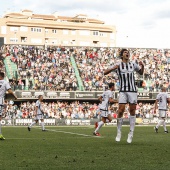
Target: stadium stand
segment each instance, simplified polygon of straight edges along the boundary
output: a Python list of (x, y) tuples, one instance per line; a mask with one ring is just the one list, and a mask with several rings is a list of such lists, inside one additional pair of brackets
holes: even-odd
[[(45, 102), (43, 103), (43, 107), (45, 115), (45, 118), (54, 118), (59, 119), (63, 118), (68, 119), (68, 118), (75, 119), (90, 119), (97, 118), (98, 116), (96, 110), (97, 112), (98, 107), (97, 103), (91, 102), (86, 102), (74, 101), (70, 102), (64, 101), (59, 101), (55, 102)], [(19, 105), (14, 104), (10, 101), (6, 101), (5, 104), (5, 113), (4, 117), (7, 119), (16, 118), (34, 118), (35, 114), (35, 102), (23, 102)], [(154, 110), (154, 104), (148, 103), (139, 102), (137, 105), (136, 117), (139, 118), (150, 118), (157, 117), (159, 116), (158, 111), (155, 115)], [(114, 109), (110, 111), (113, 118), (117, 118), (117, 114), (116, 113), (118, 108), (118, 104), (113, 104), (111, 107)], [(128, 118), (129, 114), (129, 107), (127, 103), (126, 108), (124, 114), (124, 118)], [(169, 119), (170, 117), (170, 109), (168, 109), (167, 115)]]
[(5, 61), (10, 58), (10, 65), (16, 65), (10, 67), (5, 63), (8, 67), (7, 72), (11, 81), (11, 86), (15, 89), (26, 90), (30, 89), (39, 90), (53, 90), (57, 91), (59, 90), (66, 91), (64, 90), (71, 91), (77, 89), (77, 80), (74, 69), (71, 62), (70, 57), (70, 50), (63, 48), (50, 48), (46, 49), (35, 47), (12, 46), (7, 46), (7, 51), (6, 55), (8, 55), (5, 60)]
[[(18, 81), (16, 82), (12, 81), (11, 85), (17, 84), (17, 88), (24, 90), (30, 89), (39, 90), (65, 90), (70, 91), (74, 90), (97, 91), (103, 91), (109, 82), (114, 82), (116, 85), (116, 89), (119, 90), (119, 84), (117, 76), (115, 73), (110, 73), (107, 77), (103, 77), (103, 70), (113, 65), (117, 62), (122, 61), (119, 57), (119, 48), (98, 48), (72, 47), (74, 48), (66, 47), (56, 47), (48, 48), (16, 46), (6, 46), (6, 56), (5, 60), (7, 75), (10, 80), (12, 75), (14, 81), (17, 77)], [(135, 75), (138, 81), (137, 84), (139, 91), (147, 91), (151, 92), (160, 90), (162, 84), (168, 88), (168, 91), (170, 91), (170, 85), (169, 81), (170, 71), (170, 50), (150, 49), (130, 49), (131, 57), (134, 62), (142, 61), (145, 65), (145, 71), (143, 77), (141, 77), (137, 74)], [(6, 64), (7, 61), (11, 60), (10, 64)]]
[[(116, 74), (112, 73), (107, 76), (103, 77), (103, 71), (121, 60), (119, 53), (120, 48), (105, 48), (83, 47), (48, 47), (48, 48), (28, 46), (5, 45), (2, 49), (0, 65), (1, 70), (6, 71), (7, 79), (9, 79), (11, 86), (13, 90), (35, 90), (42, 91), (46, 90), (53, 91), (102, 91), (106, 89), (108, 83), (113, 82), (116, 84), (116, 89), (118, 92), (119, 86), (119, 82)], [(137, 80), (136, 84), (139, 92), (156, 92), (160, 91), (162, 85), (166, 87), (170, 92), (170, 82), (169, 78), (170, 74), (170, 50), (156, 49), (134, 49), (130, 49), (131, 59), (135, 62), (143, 61), (145, 68), (144, 76), (135, 75)], [(91, 119), (97, 117), (96, 113), (97, 107), (96, 103), (92, 102), (87, 103), (82, 101), (74, 101), (70, 102), (66, 101), (50, 102), (52, 101), (44, 102), (45, 114), (46, 117), (59, 118), (84, 118)], [(6, 118), (14, 117), (19, 118), (34, 118), (35, 105), (34, 101), (30, 102), (23, 102), (19, 105), (10, 104), (10, 102), (6, 101)], [(148, 102), (149, 103), (138, 103), (136, 113), (137, 117), (151, 118), (159, 116), (153, 113), (153, 104)], [(117, 104), (113, 105), (112, 115), (116, 118)], [(124, 117), (128, 117), (128, 105), (125, 114), (124, 112)], [(167, 114), (170, 118), (170, 109)], [(84, 107), (89, 109), (83, 109)]]
[[(103, 70), (111, 66), (115, 63), (120, 61), (119, 54), (119, 48), (105, 48), (95, 49), (91, 48), (90, 50), (80, 48), (75, 55), (76, 60), (80, 73), (81, 76), (83, 80), (85, 88), (85, 90), (104, 90), (106, 85), (111, 81), (115, 82), (116, 84), (117, 89), (119, 89), (119, 83), (117, 77), (118, 76), (114, 73), (110, 74), (107, 78), (102, 75)], [(161, 83), (162, 84), (169, 89), (167, 90), (170, 91), (170, 85), (169, 80), (170, 72), (170, 55), (169, 50), (149, 49), (128, 49), (130, 50), (131, 58), (134, 62), (142, 61), (145, 65), (145, 71), (143, 76), (141, 77), (137, 74), (135, 75), (137, 80), (138, 80), (137, 85), (140, 91), (148, 91), (152, 92), (155, 91), (159, 91), (161, 87)]]

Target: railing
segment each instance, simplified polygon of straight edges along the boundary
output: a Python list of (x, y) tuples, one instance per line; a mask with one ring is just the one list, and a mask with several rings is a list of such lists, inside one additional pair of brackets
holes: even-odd
[[(63, 125), (72, 126), (70, 125), (77, 126), (83, 126), (94, 125), (98, 120), (97, 118), (91, 119), (77, 119), (63, 118), (59, 119), (53, 118), (44, 118), (45, 126), (65, 126)], [(25, 118), (17, 118), (13, 119), (5, 119), (1, 120), (1, 125), (4, 126), (27, 126), (31, 124), (34, 120), (35, 119)], [(136, 118), (136, 124), (139, 125), (153, 125), (157, 124), (158, 120), (159, 120), (158, 117), (153, 117), (155, 118)], [(111, 123), (107, 123), (104, 125), (112, 125), (116, 126), (117, 124), (117, 119), (113, 118), (112, 122)], [(127, 125), (129, 124), (129, 120), (128, 118), (124, 118), (123, 123), (123, 125)], [(166, 120), (166, 124), (169, 125), (170, 125), (170, 118), (167, 118)], [(36, 125), (40, 125), (40, 120), (39, 123)]]
[[(33, 100), (37, 99), (39, 95), (43, 95), (44, 97), (44, 99), (51, 99), (64, 100), (62, 99), (68, 100), (66, 99), (73, 100), (97, 100), (100, 95), (102, 95), (103, 92), (101, 91), (39, 91), (31, 90), (27, 91), (21, 90), (16, 90), (15, 93), (18, 98), (18, 100), (25, 100), (30, 99), (28, 100)], [(138, 100), (145, 101), (151, 101), (155, 100), (158, 93), (159, 92), (139, 92), (138, 95)], [(113, 96), (116, 100), (119, 96), (119, 92), (117, 91), (116, 91), (114, 93), (113, 91)], [(7, 95), (6, 98), (7, 100), (10, 99), (10, 95)], [(170, 96), (170, 93), (168, 93), (169, 94)]]

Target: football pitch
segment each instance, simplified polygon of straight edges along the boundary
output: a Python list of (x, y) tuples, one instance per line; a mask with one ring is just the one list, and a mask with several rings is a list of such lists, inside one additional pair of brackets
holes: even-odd
[(66, 169), (71, 170), (114, 170), (112, 169), (119, 170), (170, 170), (170, 134), (165, 134), (162, 127), (159, 128), (159, 134), (154, 132), (153, 126), (144, 127), (136, 126), (133, 141), (131, 144), (126, 143), (129, 127), (122, 127), (122, 140), (118, 143), (115, 142), (116, 132), (116, 127), (111, 126), (103, 127), (100, 131), (101, 137), (91, 136), (94, 129), (92, 126), (87, 126), (79, 127), (81, 126), (51, 127), (45, 127), (49, 130), (43, 133), (40, 128), (37, 126), (32, 128), (30, 132), (27, 129), (27, 127), (2, 127), (3, 134), (6, 140), (0, 142), (0, 170), (54, 170)]

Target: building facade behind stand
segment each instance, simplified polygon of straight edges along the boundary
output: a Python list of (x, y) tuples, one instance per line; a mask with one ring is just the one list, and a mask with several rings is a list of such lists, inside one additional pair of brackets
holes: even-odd
[(66, 46), (85, 46), (108, 47), (116, 47), (116, 26), (106, 25), (102, 20), (88, 18), (88, 15), (80, 14), (73, 17), (63, 16), (59, 16), (57, 12), (50, 15), (40, 14), (35, 14), (30, 10), (23, 10), (20, 12), (7, 12), (0, 20), (0, 37), (2, 37), (4, 41), (4, 44), (32, 45), (39, 46), (45, 45), (49, 45), (59, 46), (57, 45)]

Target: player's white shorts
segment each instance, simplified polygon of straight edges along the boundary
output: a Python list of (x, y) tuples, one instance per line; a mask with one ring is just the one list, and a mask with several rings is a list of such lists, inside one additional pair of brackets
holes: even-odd
[(100, 116), (103, 117), (108, 117), (109, 114), (110, 116), (110, 112), (106, 110), (101, 110), (100, 108), (100, 114), (101, 112)]
[(133, 104), (137, 104), (137, 93), (135, 92), (119, 92), (119, 104), (124, 104), (128, 103)]
[(166, 117), (166, 110), (159, 110), (159, 117)]
[(39, 114), (33, 119), (38, 120), (44, 119), (44, 118), (43, 114)]

